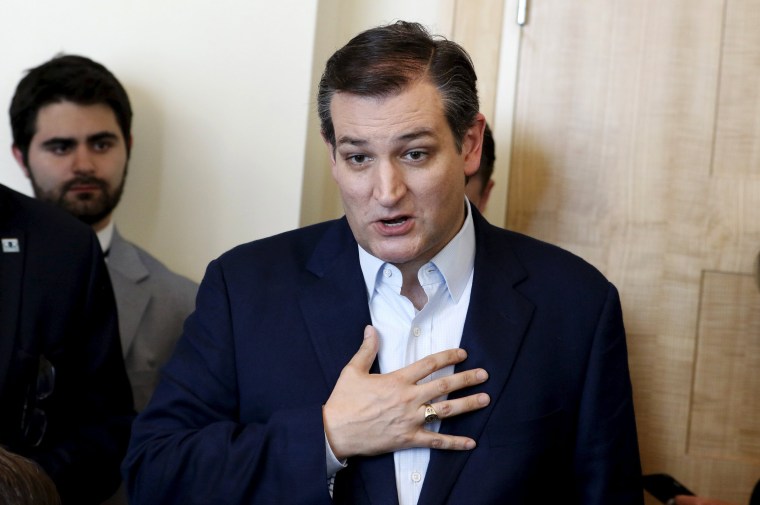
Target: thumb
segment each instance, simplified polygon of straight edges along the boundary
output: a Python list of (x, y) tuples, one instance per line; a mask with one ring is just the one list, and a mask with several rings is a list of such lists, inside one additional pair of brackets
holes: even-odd
[(376, 329), (370, 325), (366, 325), (364, 332), (364, 339), (358, 351), (351, 359), (350, 364), (355, 366), (364, 372), (368, 373), (377, 355), (379, 347), (379, 338)]

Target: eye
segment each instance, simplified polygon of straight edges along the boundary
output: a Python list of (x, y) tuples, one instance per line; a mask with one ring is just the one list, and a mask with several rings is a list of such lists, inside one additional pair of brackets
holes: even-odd
[(420, 150), (413, 150), (406, 153), (405, 156), (408, 160), (417, 162), (426, 159), (428, 153), (424, 151)]
[(64, 155), (70, 152), (73, 146), (73, 143), (65, 142), (57, 142), (53, 143), (46, 144), (46, 150), (55, 155)]
[(370, 159), (367, 155), (361, 154), (353, 154), (355, 155), (350, 155), (346, 157), (346, 160), (351, 164), (356, 165), (360, 165), (365, 163), (369, 161)]
[(92, 147), (96, 152), (104, 152), (110, 149), (113, 145), (114, 144), (110, 141), (101, 140), (93, 142)]

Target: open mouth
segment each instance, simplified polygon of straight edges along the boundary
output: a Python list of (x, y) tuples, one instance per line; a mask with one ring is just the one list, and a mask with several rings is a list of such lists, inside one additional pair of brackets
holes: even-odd
[(407, 218), (405, 217), (399, 217), (401, 218), (397, 218), (388, 220), (381, 220), (381, 221), (385, 226), (394, 227), (400, 226), (404, 224), (407, 220)]

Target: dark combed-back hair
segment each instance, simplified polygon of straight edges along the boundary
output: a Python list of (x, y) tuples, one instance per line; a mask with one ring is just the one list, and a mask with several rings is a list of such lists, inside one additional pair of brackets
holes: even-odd
[(481, 160), (477, 174), (477, 176), (483, 181), (483, 189), (493, 175), (495, 160), (495, 142), (490, 127), (486, 122), (484, 133), (482, 147)]
[(323, 136), (335, 147), (335, 133), (330, 111), (330, 105), (335, 92), (344, 92), (367, 97), (384, 97), (398, 94), (414, 81), (423, 77), (436, 86), (441, 95), (445, 116), (452, 132), (457, 148), (461, 150), (462, 141), (467, 130), (474, 122), (479, 110), (476, 82), (477, 78), (471, 59), (465, 50), (459, 45), (442, 37), (431, 35), (421, 24), (399, 21), (393, 24), (367, 30), (354, 37), (345, 46), (334, 53), (327, 62), (319, 86), (317, 102)]
[(38, 113), (41, 108), (49, 104), (68, 101), (81, 105), (105, 104), (113, 110), (129, 151), (132, 116), (132, 110), (126, 91), (113, 74), (104, 66), (88, 58), (76, 55), (59, 55), (41, 65), (29, 70), (17, 86), (9, 111), (14, 145), (20, 149), (23, 154), (25, 162), (28, 162), (28, 149), (35, 132)]

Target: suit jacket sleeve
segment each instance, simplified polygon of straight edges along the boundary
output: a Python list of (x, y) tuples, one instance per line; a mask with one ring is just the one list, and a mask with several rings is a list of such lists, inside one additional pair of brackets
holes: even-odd
[[(235, 334), (241, 330), (234, 327), (230, 299), (224, 271), (217, 260), (210, 264), (199, 291), (196, 311), (188, 320), (183, 334), (148, 407), (138, 416), (123, 469), (131, 501), (135, 504), (201, 504), (228, 503), (244, 504), (331, 503), (327, 488), (324, 438), (321, 405), (291, 406), (243, 419), (241, 412), (241, 390), (237, 382), (239, 368), (246, 368), (246, 356), (235, 353)], [(258, 388), (269, 388), (267, 384), (258, 384)]]
[(626, 342), (621, 309), (617, 290), (610, 284), (607, 299), (599, 319), (591, 348), (582, 395), (580, 401), (576, 447), (574, 460), (578, 500), (581, 504), (642, 503), (642, 497), (640, 477), (641, 473), (630, 379), (628, 372)]
[[(21, 447), (19, 451), (39, 462), (56, 484), (64, 504), (97, 504), (112, 494), (120, 483), (119, 467), (125, 453), (134, 414), (130, 389), (123, 363), (118, 335), (115, 304), (107, 271), (95, 235), (88, 231), (90, 238), (88, 255), (78, 248), (76, 255), (51, 258), (50, 263), (56, 265), (61, 261), (67, 261), (72, 268), (59, 271), (57, 279), (43, 288), (55, 301), (40, 304), (46, 312), (37, 316), (43, 319), (28, 322), (35, 327), (23, 327), (22, 333), (50, 336), (40, 350), (56, 368), (55, 390), (47, 402), (47, 432), (40, 446), (32, 449)], [(30, 279), (31, 284), (40, 280)]]

